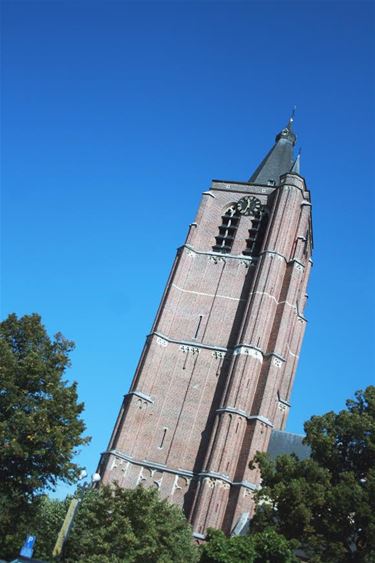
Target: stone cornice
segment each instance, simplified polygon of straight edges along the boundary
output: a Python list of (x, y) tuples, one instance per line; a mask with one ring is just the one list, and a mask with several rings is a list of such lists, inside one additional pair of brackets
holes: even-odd
[[(281, 355), (275, 352), (265, 353), (259, 348), (249, 344), (240, 343), (233, 348), (227, 348), (222, 346), (210, 345), (193, 340), (181, 340), (173, 339), (157, 331), (153, 331), (147, 335), (146, 340), (154, 336), (166, 342), (189, 348), (203, 349), (231, 354), (235, 356), (244, 354), (250, 356), (255, 356), (259, 354), (264, 358), (276, 358), (282, 362), (286, 362), (286, 359)], [(244, 350), (247, 350), (251, 353), (248, 353)]]
[(150, 403), (154, 403), (154, 401), (147, 395), (139, 391), (135, 390), (133, 391), (131, 391), (125, 394), (124, 397), (133, 396), (139, 397), (140, 398), (145, 401)]
[(254, 263), (258, 261), (258, 257), (253, 257), (241, 254), (242, 255), (236, 255), (228, 253), (222, 253), (210, 251), (201, 251), (196, 249), (192, 246), (188, 244), (184, 244), (177, 249), (178, 252), (181, 252), (185, 248), (190, 251), (198, 255), (203, 255), (215, 257), (220, 258), (224, 260), (229, 259), (240, 260), (249, 263)]
[(189, 470), (171, 468), (163, 464), (146, 460), (140, 460), (115, 449), (103, 451), (101, 455), (113, 455), (135, 465), (146, 467), (172, 474), (190, 478), (199, 479), (208, 478), (225, 482), (232, 486), (239, 486), (252, 490), (256, 490), (260, 487), (257, 484), (246, 481), (241, 481), (235, 482), (229, 478), (226, 474), (209, 471), (207, 470), (199, 472), (193, 472)]
[(285, 256), (280, 253), (276, 251), (270, 250), (265, 250), (259, 253), (259, 256), (254, 257), (241, 254), (242, 255), (237, 255), (226, 253), (221, 253), (210, 251), (201, 251), (196, 249), (192, 246), (188, 244), (185, 244), (177, 248), (177, 253), (178, 255), (185, 249), (192, 253), (199, 255), (203, 255), (215, 258), (219, 261), (234, 260), (239, 260), (243, 263), (249, 265), (255, 265), (259, 260), (261, 256), (269, 254), (277, 256), (285, 261), (286, 264), (296, 263), (304, 269), (305, 266), (302, 262), (295, 258), (288, 260)]
[(256, 420), (261, 422), (272, 428), (274, 426), (272, 422), (267, 418), (261, 415), (250, 415), (244, 411), (233, 407), (221, 407), (216, 410), (216, 413), (230, 413), (237, 414), (247, 419), (248, 420)]

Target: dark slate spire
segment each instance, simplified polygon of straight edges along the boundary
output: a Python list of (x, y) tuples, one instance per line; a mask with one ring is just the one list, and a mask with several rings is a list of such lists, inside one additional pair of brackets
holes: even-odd
[(293, 130), (293, 125), (295, 108), (290, 117), (287, 125), (276, 137), (275, 144), (249, 179), (249, 183), (255, 183), (269, 185), (278, 185), (280, 176), (291, 171), (292, 167), (294, 167), (293, 150), (296, 140), (296, 136)]

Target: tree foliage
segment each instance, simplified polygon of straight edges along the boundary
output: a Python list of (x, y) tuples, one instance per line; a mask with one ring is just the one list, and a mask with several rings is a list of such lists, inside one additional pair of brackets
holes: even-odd
[(298, 540), (305, 554), (314, 562), (373, 562), (375, 558), (375, 387), (369, 387), (363, 392), (358, 390), (355, 400), (347, 400), (347, 409), (337, 414), (330, 412), (322, 416), (314, 416), (305, 424), (306, 442), (312, 447), (311, 459), (301, 461), (293, 456), (283, 455), (272, 462), (264, 453), (256, 456), (262, 472), (262, 488), (258, 494), (258, 509), (253, 522), (253, 529), (260, 530), (270, 526), (287, 538)]
[(261, 532), (255, 533), (250, 536), (237, 536), (229, 538), (225, 536), (223, 532), (219, 530), (209, 529), (207, 536), (207, 541), (201, 547), (200, 563), (236, 563), (240, 562), (251, 563), (293, 563), (298, 561), (293, 552), (294, 544), (272, 529), (267, 529)]
[(38, 498), (32, 520), (28, 522), (28, 528), (27, 532), (37, 537), (35, 552), (35, 556), (42, 560), (49, 561), (52, 559), (52, 553), (60, 530), (63, 523), (72, 497), (68, 497), (64, 500), (52, 499), (45, 494)]
[(64, 559), (68, 562), (103, 562), (146, 563), (150, 562), (171, 563), (189, 563), (197, 560), (197, 551), (192, 542), (192, 531), (180, 509), (164, 500), (160, 500), (158, 490), (139, 487), (133, 490), (128, 490), (115, 487), (102, 486), (97, 490), (90, 490), (82, 493), (82, 498), (71, 534), (66, 546)]
[(76, 383), (70, 385), (63, 379), (66, 368), (70, 365), (69, 354), (73, 348), (73, 343), (58, 333), (51, 341), (37, 314), (18, 318), (13, 314), (0, 324), (0, 547), (4, 550), (21, 524), (35, 506), (35, 498), (42, 490), (53, 488), (60, 479), (68, 483), (74, 482), (80, 469), (72, 460), (77, 448), (89, 440), (81, 436), (86, 426), (80, 417), (84, 404), (78, 403)]

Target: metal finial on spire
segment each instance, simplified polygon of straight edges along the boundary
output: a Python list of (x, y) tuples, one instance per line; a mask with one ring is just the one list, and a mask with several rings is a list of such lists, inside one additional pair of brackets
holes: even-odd
[(296, 136), (292, 126), (294, 118), (296, 107), (294, 107), (288, 121), (288, 125), (281, 130), (276, 137), (274, 145), (251, 176), (249, 180), (250, 183), (256, 183), (266, 185), (279, 185), (279, 180), (281, 175), (291, 172), (299, 173), (299, 155), (295, 161), (293, 155), (293, 150), (296, 140)]
[(290, 128), (291, 128), (292, 124), (293, 124), (296, 110), (296, 105), (294, 106), (289, 119), (287, 127)]
[(280, 139), (286, 139), (288, 140), (294, 145), (296, 141), (296, 136), (293, 129), (293, 125), (296, 108), (296, 106), (294, 106), (286, 126), (276, 137), (276, 142), (280, 141)]

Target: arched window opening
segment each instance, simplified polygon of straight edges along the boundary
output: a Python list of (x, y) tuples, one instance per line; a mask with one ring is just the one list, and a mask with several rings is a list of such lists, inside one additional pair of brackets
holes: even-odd
[(249, 230), (249, 235), (246, 241), (246, 247), (243, 253), (245, 255), (258, 256), (261, 251), (264, 238), (268, 222), (268, 212), (264, 212), (252, 218), (251, 227)]
[(213, 247), (213, 251), (224, 253), (228, 253), (231, 251), (236, 234), (240, 218), (240, 216), (234, 204), (222, 215), (222, 223), (219, 229), (219, 234), (215, 237), (216, 243)]

